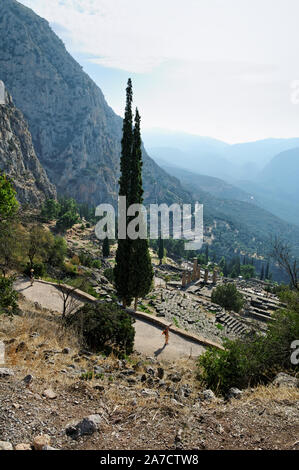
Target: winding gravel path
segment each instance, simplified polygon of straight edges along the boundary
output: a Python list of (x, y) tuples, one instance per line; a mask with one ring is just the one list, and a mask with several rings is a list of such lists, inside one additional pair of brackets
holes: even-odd
[[(169, 344), (164, 348), (164, 336), (162, 336), (162, 328), (145, 320), (137, 319), (134, 325), (136, 331), (135, 338), (135, 349), (140, 352), (149, 356), (172, 361), (178, 359), (191, 356), (194, 357), (198, 356), (204, 352), (205, 348), (192, 340), (186, 339), (173, 332), (170, 331)], [(54, 285), (44, 283), (37, 281), (31, 286), (29, 280), (20, 279), (15, 282), (15, 289), (23, 294), (29, 300), (33, 302), (38, 302), (42, 307), (62, 313), (62, 309), (63, 303), (58, 290)], [(78, 306), (84, 303), (78, 301)]]

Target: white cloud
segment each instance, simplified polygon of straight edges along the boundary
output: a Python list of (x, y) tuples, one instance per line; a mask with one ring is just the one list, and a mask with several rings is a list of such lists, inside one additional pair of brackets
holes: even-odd
[[(298, 23), (299, 11), (299, 0), (50, 0), (20, 0), (48, 20), (64, 41), (71, 53), (81, 53), (89, 57), (90, 63), (139, 74), (135, 79), (139, 102), (142, 107), (145, 125), (173, 128), (230, 140), (245, 140), (269, 136), (298, 135), (299, 111), (290, 105), (289, 84), (299, 77), (298, 49), (299, 35)], [(104, 91), (109, 103), (120, 113), (119, 95), (107, 85)]]

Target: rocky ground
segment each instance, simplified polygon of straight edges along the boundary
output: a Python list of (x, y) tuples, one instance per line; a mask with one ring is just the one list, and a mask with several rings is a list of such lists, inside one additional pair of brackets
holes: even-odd
[(229, 397), (217, 397), (196, 379), (196, 364), (194, 360), (186, 359), (173, 363), (158, 361), (154, 358), (143, 356), (137, 353), (123, 361), (113, 358), (105, 358), (80, 349), (78, 339), (70, 331), (66, 335), (45, 312), (35, 311), (33, 306), (23, 301), (22, 308), (25, 316), (1, 320), (0, 339), (6, 344), (6, 359), (5, 368), (0, 369), (0, 448), (71, 449), (253, 449), (299, 449), (299, 391), (297, 379), (280, 376), (274, 385), (242, 391), (232, 390)]

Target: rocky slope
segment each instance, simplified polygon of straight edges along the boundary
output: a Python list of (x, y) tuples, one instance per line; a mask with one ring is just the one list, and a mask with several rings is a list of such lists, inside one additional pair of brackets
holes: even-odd
[(20, 306), (24, 315), (11, 318), (4, 318), (0, 325), (0, 338), (6, 346), (6, 367), (0, 366), (0, 449), (28, 449), (53, 448), (63, 450), (180, 450), (222, 449), (257, 450), (298, 450), (299, 396), (298, 379), (280, 373), (271, 385), (241, 391), (233, 387), (227, 397), (217, 397), (196, 379), (196, 363), (188, 359), (174, 363), (167, 363), (135, 353), (126, 362), (93, 354), (81, 350), (72, 334), (63, 335), (52, 313), (22, 300)]
[[(40, 160), (59, 192), (73, 196), (79, 201), (94, 204), (116, 200), (119, 169), (120, 146), (122, 127), (122, 120), (107, 104), (102, 92), (90, 78), (83, 72), (82, 68), (67, 52), (63, 43), (51, 29), (46, 21), (27, 8), (14, 0), (1, 0), (0, 37), (0, 79), (3, 80), (28, 121), (35, 149)], [(190, 199), (188, 193), (182, 190), (178, 181), (159, 168), (144, 150), (145, 199), (155, 201), (156, 197), (164, 202), (171, 202)]]
[(0, 106), (0, 170), (4, 171), (13, 181), (17, 192), (17, 196), (20, 202), (38, 206), (45, 198), (56, 197), (56, 191), (54, 187), (50, 182), (35, 153), (32, 143), (32, 139), (26, 122), (21, 112), (15, 107), (10, 95), (6, 92), (6, 104)]

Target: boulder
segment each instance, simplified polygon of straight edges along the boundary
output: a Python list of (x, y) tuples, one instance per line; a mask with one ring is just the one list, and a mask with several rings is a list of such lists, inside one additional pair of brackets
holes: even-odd
[(285, 373), (281, 372), (282, 373), (277, 374), (275, 378), (272, 383), (273, 383), (273, 385), (280, 387), (295, 388), (299, 386), (299, 379), (293, 376), (291, 376)]
[(15, 450), (24, 451), (32, 450), (31, 445), (28, 443), (20, 443), (15, 446)]
[(202, 397), (204, 401), (208, 401), (209, 402), (216, 400), (216, 397), (213, 391), (209, 389), (202, 391)]
[(43, 392), (43, 396), (47, 398), (52, 400), (56, 398), (57, 398), (57, 394), (51, 389), (47, 389)]
[(0, 368), (0, 378), (4, 378), (14, 376), (14, 373), (12, 369), (4, 368)]
[(228, 399), (240, 399), (243, 394), (243, 392), (237, 388), (233, 387), (231, 388), (230, 388), (228, 393), (227, 396)]
[(0, 451), (6, 451), (13, 450), (13, 448), (12, 444), (6, 441), (0, 441)]
[(65, 431), (67, 435), (74, 439), (78, 439), (81, 436), (94, 434), (95, 432), (99, 430), (102, 420), (100, 415), (94, 414), (96, 415), (90, 415), (80, 420), (74, 420), (67, 424)]
[(49, 435), (45, 434), (41, 434), (41, 435), (35, 437), (33, 441), (33, 448), (38, 451), (43, 450), (44, 447), (49, 446), (50, 446), (51, 442), (51, 439)]

